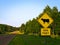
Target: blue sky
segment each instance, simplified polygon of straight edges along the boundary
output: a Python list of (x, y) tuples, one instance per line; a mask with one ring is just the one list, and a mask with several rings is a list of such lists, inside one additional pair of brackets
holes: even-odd
[(52, 7), (57, 6), (58, 10), (60, 10), (60, 0), (0, 0), (0, 24), (7, 24), (13, 26), (19, 27), (22, 23), (25, 23), (29, 20), (35, 18), (42, 12), (44, 8), (48, 5), (52, 8)]

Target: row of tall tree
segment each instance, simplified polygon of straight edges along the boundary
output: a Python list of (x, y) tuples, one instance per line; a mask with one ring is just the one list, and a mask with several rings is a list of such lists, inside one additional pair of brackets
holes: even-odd
[(28, 21), (28, 22), (25, 23), (27, 24), (22, 24), (20, 28), (20, 31), (24, 31), (26, 33), (24, 34), (31, 33), (40, 33), (41, 29), (42, 28), (43, 28), (38, 22), (37, 20), (45, 13), (47, 13), (52, 19), (53, 17), (54, 22), (49, 26), (51, 29), (51, 33), (56, 33), (54, 34), (59, 33), (60, 33), (60, 11), (58, 11), (57, 7), (55, 7), (51, 8), (47, 5), (41, 14), (39, 14), (39, 16), (35, 18), (33, 18), (33, 19)]
[(19, 30), (21, 32), (25, 32), (25, 34), (31, 33), (35, 34), (36, 33), (40, 33), (41, 29), (42, 28), (43, 28), (39, 23), (37, 20), (45, 13), (47, 13), (52, 19), (53, 17), (54, 22), (49, 26), (51, 29), (51, 33), (56, 33), (54, 34), (59, 33), (60, 33), (60, 11), (58, 11), (57, 7), (55, 7), (51, 8), (47, 5), (41, 14), (39, 14), (39, 16), (35, 18), (33, 18), (33, 19), (26, 22), (26, 24), (23, 24), (19, 27), (14, 27), (9, 25), (1, 24), (0, 25), (0, 34), (3, 34), (7, 32), (11, 32), (17, 30)]
[(14, 31), (18, 29), (19, 28), (8, 25), (4, 24), (0, 24), (0, 34), (6, 34), (6, 32), (10, 32)]

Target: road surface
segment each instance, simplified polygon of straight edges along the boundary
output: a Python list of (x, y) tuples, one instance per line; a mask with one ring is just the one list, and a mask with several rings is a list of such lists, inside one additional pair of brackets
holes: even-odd
[(8, 43), (16, 36), (14, 35), (0, 35), (0, 45), (8, 45)]

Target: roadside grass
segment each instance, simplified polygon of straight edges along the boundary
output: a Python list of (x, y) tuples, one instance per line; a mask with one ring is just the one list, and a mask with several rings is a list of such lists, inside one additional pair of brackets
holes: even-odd
[[(60, 45), (60, 39), (48, 37), (37, 36), (31, 35), (16, 35), (15, 38), (14, 37), (8, 45)], [(60, 38), (60, 37), (59, 36), (59, 38)]]
[(15, 31), (11, 32), (6, 32), (6, 34), (24, 34), (24, 32), (18, 31)]

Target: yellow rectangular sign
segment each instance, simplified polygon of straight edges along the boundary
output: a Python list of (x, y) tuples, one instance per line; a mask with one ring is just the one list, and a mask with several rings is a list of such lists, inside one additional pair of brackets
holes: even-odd
[(50, 28), (41, 28), (41, 36), (50, 36), (51, 34)]

